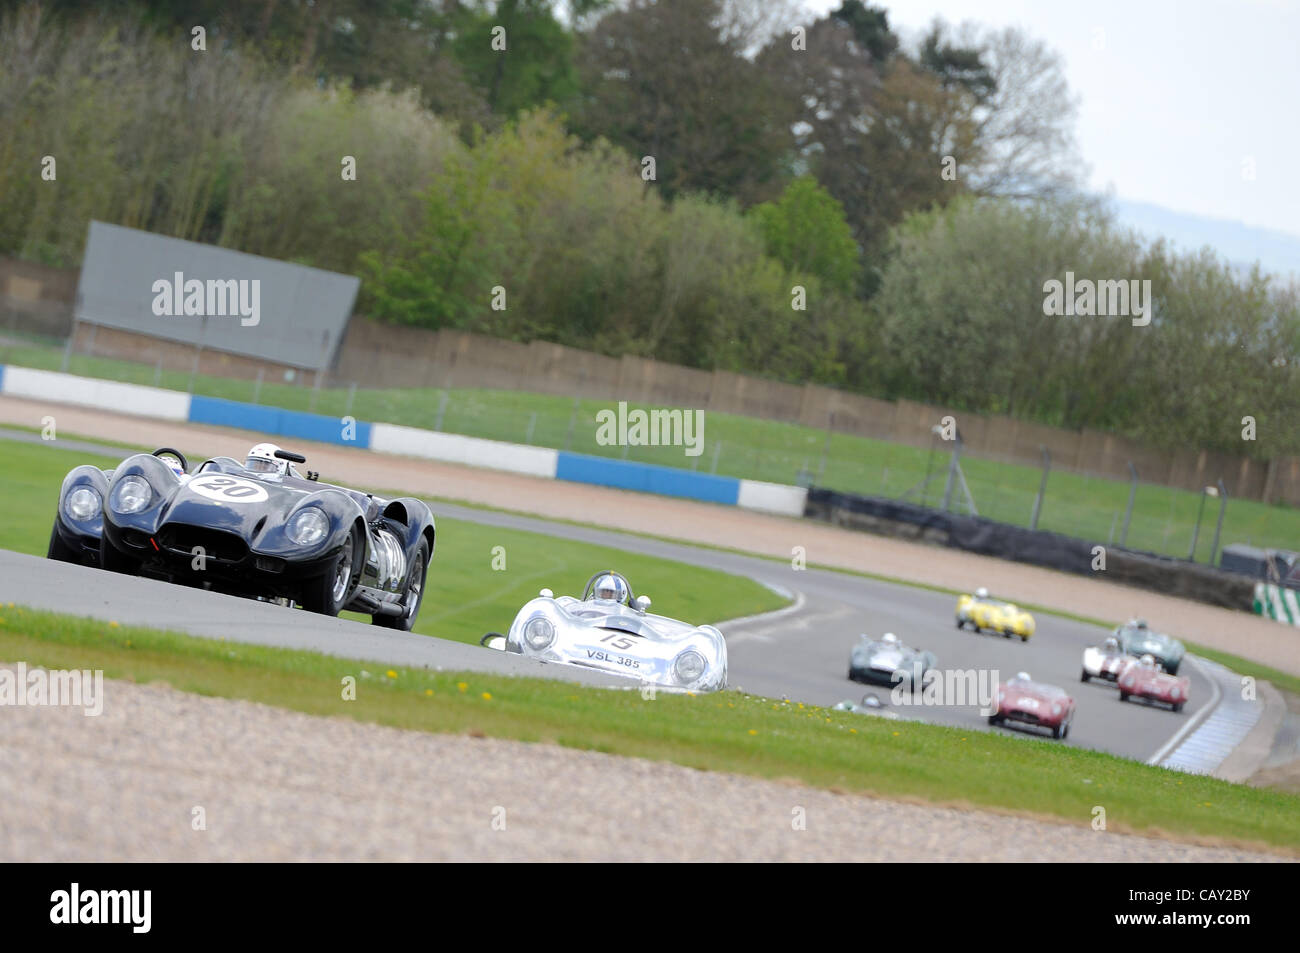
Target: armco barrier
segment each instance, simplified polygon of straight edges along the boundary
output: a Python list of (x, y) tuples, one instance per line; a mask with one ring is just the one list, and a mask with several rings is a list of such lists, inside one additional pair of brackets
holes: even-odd
[(191, 398), (188, 418), (189, 422), (231, 427), (319, 442), (370, 448), (372, 425), (364, 422), (349, 422), (346, 427), (338, 417), (312, 414), (195, 395)]
[(1254, 579), (1207, 566), (1169, 557), (1105, 546), (1105, 570), (1094, 571), (1095, 548), (1103, 544), (1042, 531), (1029, 530), (977, 517), (962, 516), (896, 500), (853, 495), (813, 487), (808, 490), (805, 516), (882, 535), (913, 539), (1081, 575), (1102, 575), (1110, 581), (1249, 612), (1253, 601)]
[(804, 515), (806, 489), (699, 473), (682, 469), (610, 459), (381, 423), (343, 421), (339, 418), (40, 370), (0, 365), (0, 394), (86, 406), (115, 412), (242, 429), (267, 434), (524, 474), (738, 506), (764, 512), (797, 517)]
[(371, 430), (370, 449), (382, 452), (520, 473), (547, 478), (555, 478), (557, 451), (553, 450), (387, 424), (375, 424)]
[(61, 403), (106, 409), (125, 414), (182, 421), (188, 419), (191, 397), (187, 394), (155, 388), (10, 365), (6, 367), (1, 378), (5, 396), (54, 400)]
[(741, 480), (673, 468), (584, 455), (567, 452), (559, 452), (555, 474), (557, 479), (733, 505), (738, 504)]

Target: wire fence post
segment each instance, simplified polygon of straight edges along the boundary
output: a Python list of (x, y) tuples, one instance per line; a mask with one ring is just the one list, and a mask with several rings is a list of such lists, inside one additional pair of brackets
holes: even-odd
[(442, 431), (443, 427), (444, 417), (448, 401), (448, 391), (444, 388), (441, 392), (438, 410), (434, 428), (435, 431)]
[(61, 364), (61, 371), (65, 373), (69, 371), (70, 359), (73, 349), (78, 323), (74, 317), (73, 324), (65, 345), (64, 351)]
[(1040, 516), (1050, 469), (1050, 453), (1044, 444), (1039, 446), (1043, 461), (1043, 471), (1038, 492), (1032, 512), (1030, 530), (1036, 530)]
[(834, 427), (834, 411), (830, 411), (828, 415), (828, 423), (821, 453), (817, 475), (817, 485), (823, 485), (824, 473), (830, 444)]
[(155, 366), (154, 381), (154, 386), (157, 387), (161, 385), (162, 365), (162, 360), (160, 357), (156, 362)]
[(1126, 547), (1138, 484), (1138, 473), (1133, 463), (1129, 461), (1127, 465), (1131, 475), (1130, 489), (1119, 546)]
[(574, 398), (566, 435), (564, 449), (569, 452), (572, 449), (580, 403), (580, 398), (576, 396)]
[(532, 411), (530, 415), (525, 437), (525, 444), (532, 445), (533, 441), (535, 426), (537, 418), (537, 411)]
[(350, 382), (348, 396), (344, 416), (351, 416), (353, 408), (356, 391), (356, 381)]
[(309, 404), (309, 412), (315, 412), (317, 405), (321, 384), (321, 379), (323, 375), (322, 371), (318, 369), (314, 375), (314, 382), (311, 396)]
[(711, 469), (712, 474), (716, 475), (718, 466), (719, 458), (722, 447), (722, 441), (715, 441)]
[(1213, 567), (1219, 547), (1222, 527), (1228, 501), (1228, 496), (1224, 482), (1221, 477), (1217, 482), (1220, 499), (1220, 508), (1211, 550), (1209, 564)]
[(264, 375), (264, 368), (259, 367), (254, 386), (252, 401), (254, 405), (258, 404), (260, 399), (260, 391), (262, 386)]

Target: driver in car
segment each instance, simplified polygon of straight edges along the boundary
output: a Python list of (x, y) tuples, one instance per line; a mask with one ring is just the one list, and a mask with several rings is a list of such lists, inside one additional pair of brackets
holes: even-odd
[(621, 604), (626, 604), (628, 597), (628, 590), (626, 584), (622, 579), (615, 575), (607, 573), (601, 576), (594, 585), (591, 598), (595, 601), (611, 601)]
[(281, 459), (274, 454), (282, 449), (273, 443), (260, 443), (250, 449), (244, 463), (245, 469), (257, 473), (288, 475), (298, 477), (299, 474), (289, 461)]

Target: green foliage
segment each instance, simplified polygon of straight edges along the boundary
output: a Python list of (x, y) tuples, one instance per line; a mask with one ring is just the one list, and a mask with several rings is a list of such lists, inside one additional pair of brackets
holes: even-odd
[(750, 213), (755, 219), (763, 236), (768, 254), (790, 268), (816, 275), (828, 286), (843, 292), (851, 292), (858, 268), (858, 253), (841, 205), (809, 175), (793, 180), (778, 201), (756, 206)]

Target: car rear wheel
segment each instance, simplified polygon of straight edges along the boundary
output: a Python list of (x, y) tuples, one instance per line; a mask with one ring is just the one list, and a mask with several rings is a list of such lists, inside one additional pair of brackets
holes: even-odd
[(988, 721), (989, 725), (994, 726), (1000, 725), (1002, 722), (1002, 718), (995, 714), (990, 714), (988, 717)]
[(356, 558), (357, 542), (355, 531), (336, 556), (324, 574), (304, 584), (297, 601), (305, 610), (336, 617), (347, 602), (352, 590), (354, 580), (359, 571)]
[(1119, 700), (1122, 702), (1127, 702), (1130, 696), (1127, 692), (1121, 690), (1119, 693)]
[(966, 624), (965, 620), (959, 617), (955, 619), (956, 628), (960, 630), (965, 628)]
[(1029, 635), (1022, 634), (1019, 636), (1022, 642), (1027, 642), (1028, 636)]
[(76, 563), (82, 562), (78, 554), (72, 547), (68, 546), (59, 533), (57, 523), (52, 528), (47, 554), (47, 558), (62, 561)]
[(1090, 681), (1091, 677), (1086, 668), (1081, 670), (1081, 682), (1086, 683)]
[(379, 615), (372, 616), (372, 623), (378, 626), (406, 631), (410, 631), (419, 612), (426, 580), (429, 557), (427, 540), (422, 540), (411, 563), (402, 600), (403, 614), (399, 616)]
[(1177, 702), (1172, 705), (1172, 710), (1175, 712), (1181, 712), (1184, 706), (1184, 702)]

